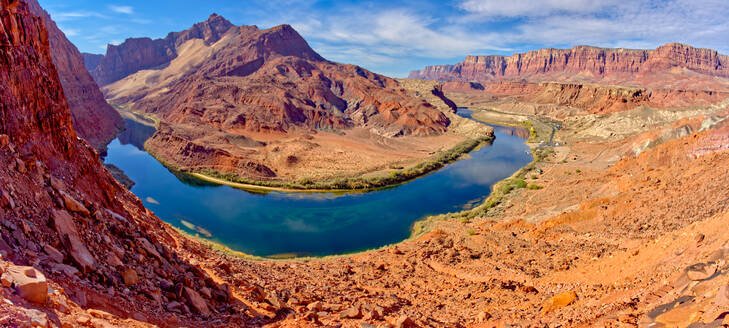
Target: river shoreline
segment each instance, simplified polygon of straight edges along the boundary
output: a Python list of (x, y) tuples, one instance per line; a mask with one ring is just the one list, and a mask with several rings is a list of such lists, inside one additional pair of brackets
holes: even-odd
[[(272, 189), (250, 186), (232, 186), (214, 177), (174, 171), (145, 150), (140, 134), (130, 130), (126, 136), (120, 136), (121, 141), (132, 142), (133, 148), (127, 143), (112, 142), (109, 163), (116, 163), (140, 183), (131, 190), (142, 199), (154, 199), (155, 203), (145, 203), (161, 218), (171, 225), (191, 236), (198, 238), (210, 248), (248, 258), (255, 257), (266, 259), (316, 258), (354, 254), (397, 244), (414, 237), (413, 228), (417, 223), (438, 213), (449, 213), (458, 208), (465, 209), (482, 202), (494, 184), (517, 171), (532, 160), (523, 136), (507, 132), (499, 133), (494, 143), (482, 148), (483, 143), (478, 143), (470, 154), (454, 156), (451, 164), (397, 185), (368, 192), (364, 190), (323, 190), (319, 191)], [(210, 236), (204, 236), (184, 225), (181, 220), (211, 232)]]

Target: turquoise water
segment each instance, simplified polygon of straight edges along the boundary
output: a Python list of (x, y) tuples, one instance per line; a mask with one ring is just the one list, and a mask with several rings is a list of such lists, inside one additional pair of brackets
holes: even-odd
[[(119, 167), (136, 183), (131, 191), (162, 219), (176, 227), (223, 244), (235, 250), (259, 256), (269, 256), (281, 254), (313, 255), (317, 256), (346, 253), (374, 248), (401, 241), (409, 236), (412, 223), (429, 215), (459, 211), (479, 203), (487, 197), (493, 184), (508, 177), (532, 160), (521, 131), (512, 128), (498, 127), (494, 143), (472, 152), (469, 158), (460, 160), (438, 171), (399, 186), (373, 192), (337, 194), (331, 193), (279, 192), (257, 193), (207, 183), (187, 177), (177, 177), (143, 150), (143, 142), (154, 133), (154, 129), (129, 120), (126, 131), (110, 144), (105, 161)], [(462, 108), (460, 115), (470, 116), (470, 112)]]

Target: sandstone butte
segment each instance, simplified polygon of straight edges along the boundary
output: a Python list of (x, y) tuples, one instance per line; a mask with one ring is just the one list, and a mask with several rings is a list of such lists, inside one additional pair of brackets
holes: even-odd
[[(527, 117), (537, 132), (536, 139), (549, 139), (548, 123), (567, 112), (554, 139), (561, 144), (543, 148), (543, 157), (522, 178), (541, 188), (514, 189), (494, 205), (430, 221), (427, 233), (394, 246), (341, 257), (279, 261), (254, 260), (214, 250), (164, 224), (103, 168), (94, 149), (76, 136), (66, 96), (53, 60), (45, 21), (31, 12), (27, 1), (0, 0), (0, 227), (0, 327), (347, 327), (660, 326), (677, 327), (726, 325), (729, 300), (729, 189), (729, 100), (658, 109), (649, 104), (594, 115), (592, 105), (607, 106), (607, 99), (575, 106), (497, 94), (443, 91), (456, 104), (500, 111), (476, 111), (479, 118)], [(401, 84), (415, 90), (430, 90), (436, 81), (406, 81)]]
[[(214, 15), (182, 32), (171, 33), (163, 39), (140, 38), (127, 40), (118, 46), (110, 45), (103, 57), (86, 56), (97, 65), (90, 70), (110, 102), (131, 111), (154, 117), (158, 121), (157, 133), (144, 145), (152, 154), (167, 164), (181, 170), (229, 173), (250, 180), (295, 182), (304, 179), (312, 181), (356, 176), (382, 171), (392, 164), (407, 167), (424, 160), (437, 151), (451, 148), (468, 137), (453, 131), (462, 119), (453, 114), (453, 107), (439, 108), (403, 89), (396, 80), (370, 72), (360, 67), (328, 61), (315, 52), (290, 25), (282, 25), (263, 30), (253, 26), (235, 26), (221, 16)], [(479, 127), (485, 137), (491, 135), (489, 128)]]

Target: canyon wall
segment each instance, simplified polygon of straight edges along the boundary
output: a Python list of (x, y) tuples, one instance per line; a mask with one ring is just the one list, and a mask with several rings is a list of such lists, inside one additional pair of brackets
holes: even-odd
[[(96, 324), (107, 326), (115, 316), (167, 325), (171, 323), (188, 326), (185, 315), (177, 319), (186, 308), (188, 317), (194, 313), (200, 318), (211, 315), (211, 308), (225, 311), (230, 295), (225, 287), (213, 282), (202, 270), (182, 259), (177, 242), (182, 237), (144, 208), (142, 202), (115, 181), (99, 160), (97, 152), (77, 136), (72, 124), (71, 114), (50, 46), (53, 36), (46, 31), (46, 19), (32, 14), (30, 9), (35, 3), (16, 0), (0, 0), (0, 218), (0, 255), (0, 271), (17, 270), (42, 283), (44, 287), (30, 291), (23, 289), (28, 278), (18, 279), (3, 274), (3, 285), (0, 289), (3, 298), (1, 326), (24, 327), (32, 321), (34, 326), (48, 326), (37, 322), (52, 322), (54, 326), (77, 326), (81, 317), (89, 317), (85, 309), (103, 310), (106, 314)], [(162, 304), (173, 300), (180, 305), (176, 315)], [(110, 326), (141, 326), (120, 319)]]
[(219, 40), (221, 36), (234, 25), (219, 15), (213, 14), (207, 21), (196, 24), (190, 29), (180, 32), (169, 33), (164, 39), (136, 38), (131, 38), (119, 45), (108, 45), (106, 55), (102, 58), (92, 57), (91, 62), (98, 61), (90, 70), (91, 74), (98, 83), (103, 86), (121, 79), (140, 70), (154, 68), (167, 63), (177, 57), (177, 47), (190, 39), (202, 39), (207, 43), (213, 43)]
[(677, 43), (670, 43), (653, 50), (612, 49), (586, 46), (578, 46), (571, 49), (544, 49), (506, 56), (468, 56), (463, 62), (453, 65), (443, 65), (429, 66), (422, 70), (415, 70), (410, 73), (410, 78), (449, 81), (483, 81), (505, 79), (532, 78), (545, 75), (552, 75), (556, 77), (563, 74), (574, 75), (582, 74), (584, 78), (599, 78), (617, 75), (660, 72), (667, 71), (673, 68), (681, 68), (706, 75), (729, 78), (729, 56), (723, 55), (714, 50), (697, 48)]
[(66, 38), (64, 34), (56, 25), (46, 11), (42, 9), (36, 0), (29, 0), (27, 2), (33, 14), (43, 19), (49, 37), (51, 57), (59, 75), (60, 81), (70, 109), (74, 128), (78, 135), (86, 140), (94, 147), (98, 149), (102, 148), (115, 137), (117, 133), (123, 129), (124, 125), (122, 118), (111, 106), (107, 104), (98, 86), (85, 68), (83, 57), (76, 47)]
[(573, 82), (548, 82), (502, 81), (487, 83), (450, 81), (443, 84), (443, 91), (451, 95), (474, 96), (484, 100), (491, 99), (494, 105), (510, 101), (534, 104), (562, 106), (582, 110), (581, 112), (564, 112), (554, 108), (558, 112), (560, 117), (568, 113), (572, 115), (583, 114), (600, 114), (611, 113), (629, 110), (642, 106), (647, 106), (653, 108), (677, 108), (681, 107), (692, 108), (717, 104), (729, 98), (729, 92), (702, 90), (661, 89), (621, 86), (615, 86)]

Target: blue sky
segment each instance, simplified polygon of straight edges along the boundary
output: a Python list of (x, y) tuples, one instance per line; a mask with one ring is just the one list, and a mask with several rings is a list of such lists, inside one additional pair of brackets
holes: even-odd
[(635, 48), (652, 48), (670, 42), (683, 42), (694, 46), (712, 48), (729, 55), (729, 4), (728, 0), (631, 0), (517, 0), (391, 1), (241, 0), (192, 1), (188, 0), (39, 0), (41, 4), (78, 48), (83, 52), (104, 53), (108, 43), (117, 44), (129, 37), (163, 37), (169, 32), (187, 29), (196, 22), (204, 20), (214, 11), (238, 25), (255, 25), (266, 28), (286, 23), (297, 29), (317, 52), (329, 60), (360, 65), (373, 71), (395, 77), (405, 77), (410, 70), (434, 64), (457, 63), (467, 55), (510, 54), (546, 47), (571, 47), (577, 45)]

